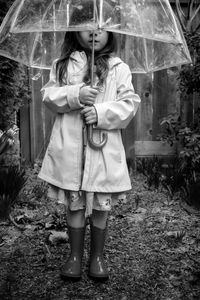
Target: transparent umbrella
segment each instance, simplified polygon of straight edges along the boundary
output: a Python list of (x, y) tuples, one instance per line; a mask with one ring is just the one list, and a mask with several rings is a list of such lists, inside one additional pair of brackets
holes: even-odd
[[(182, 32), (168, 0), (93, 0), (93, 6), (88, 11), (87, 22), (85, 18), (74, 17), (74, 12), (82, 9), (88, 4), (88, 0), (16, 0), (6, 16), (0, 28), (0, 54), (34, 68), (46, 69), (50, 69), (53, 60), (59, 56), (60, 48), (66, 31), (75, 31), (100, 29), (116, 33), (118, 37), (119, 49), (118, 55), (129, 65), (132, 73), (147, 73), (171, 67), (189, 63), (192, 61)], [(107, 9), (108, 4), (110, 6), (109, 15)]]

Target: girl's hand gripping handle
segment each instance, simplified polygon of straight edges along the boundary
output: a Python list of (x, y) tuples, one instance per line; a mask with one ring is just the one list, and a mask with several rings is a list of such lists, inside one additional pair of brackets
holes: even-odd
[(79, 96), (80, 102), (81, 104), (90, 106), (94, 104), (97, 96), (99, 92), (98, 89), (90, 87), (91, 86), (84, 86), (80, 88)]
[(97, 120), (97, 115), (95, 107), (93, 105), (97, 96), (99, 92), (99, 89), (97, 88), (92, 87), (88, 86), (83, 86), (80, 90), (79, 99), (80, 97), (80, 102), (87, 106), (82, 109), (81, 114), (84, 116), (85, 122), (88, 126), (88, 142), (91, 148), (96, 149), (101, 149), (106, 144), (107, 140), (107, 134), (103, 132), (102, 141), (98, 144), (96, 144), (93, 140), (93, 129), (92, 124), (97, 124), (98, 118)]

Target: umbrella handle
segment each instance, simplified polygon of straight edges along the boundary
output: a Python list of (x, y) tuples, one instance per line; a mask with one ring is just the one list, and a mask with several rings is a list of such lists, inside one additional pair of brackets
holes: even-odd
[(93, 129), (92, 125), (88, 125), (87, 132), (88, 130), (88, 142), (91, 148), (95, 150), (98, 149), (102, 149), (107, 142), (108, 137), (107, 133), (103, 133), (102, 135), (103, 137), (102, 141), (98, 144), (93, 141)]

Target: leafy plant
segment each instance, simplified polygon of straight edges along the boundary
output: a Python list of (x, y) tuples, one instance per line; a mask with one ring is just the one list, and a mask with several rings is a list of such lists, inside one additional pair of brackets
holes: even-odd
[[(174, 165), (174, 176), (167, 179), (165, 184), (169, 186), (173, 190), (175, 190), (174, 184), (178, 187), (175, 187), (181, 191), (184, 199), (192, 203), (195, 196), (193, 196), (193, 190), (196, 190), (195, 186), (198, 186), (200, 181), (200, 109), (198, 109), (195, 115), (195, 119), (194, 124), (189, 127), (183, 125), (180, 117), (171, 115), (161, 120), (161, 125), (165, 126), (165, 130), (162, 136), (159, 137), (160, 139), (173, 143), (178, 141), (179, 145), (179, 150), (177, 162)], [(195, 205), (198, 206), (196, 199)], [(199, 198), (199, 204), (200, 202), (200, 196)]]
[(0, 155), (6, 152), (14, 143), (14, 136), (18, 131), (18, 130), (17, 126), (13, 126), (13, 128), (9, 128), (8, 130), (3, 132), (3, 131), (0, 130)]
[(193, 58), (193, 63), (188, 65), (183, 66), (179, 74), (179, 87), (181, 92), (183, 96), (186, 95), (191, 94), (195, 92), (199, 93), (200, 91), (200, 33), (196, 33), (186, 32), (185, 35), (189, 50), (190, 50), (191, 55)]
[(0, 219), (5, 219), (9, 217), (11, 209), (17, 199), (17, 197), (19, 194), (26, 181), (25, 171), (24, 170), (20, 170), (18, 166), (10, 166), (10, 167), (3, 169), (0, 170)]
[(157, 189), (161, 186), (166, 189), (171, 199), (172, 198), (176, 192), (180, 192), (180, 190), (184, 185), (185, 187), (185, 175), (181, 172), (180, 167), (180, 161), (176, 156), (173, 161), (168, 162), (170, 163), (164, 162), (164, 160), (155, 156), (152, 158), (143, 158), (138, 160), (137, 167), (138, 171), (140, 172), (146, 177), (147, 181), (146, 181), (149, 188), (153, 187)]
[(151, 187), (155, 187), (157, 190), (161, 182), (161, 178), (162, 174), (161, 170), (163, 162), (163, 160), (155, 156), (152, 158), (146, 158), (138, 159), (137, 166), (137, 170), (143, 174), (146, 178), (147, 180), (147, 184), (149, 188)]
[[(1, 96), (0, 101), (0, 126), (1, 130), (5, 131), (15, 123), (15, 116), (16, 112), (18, 112), (20, 107), (26, 102), (30, 101), (29, 80), (28, 68), (4, 57), (0, 56), (0, 66), (1, 70), (0, 77), (0, 92)], [(13, 0), (3, 1), (1, 0), (0, 19), (1, 23), (6, 13), (11, 5), (14, 1)]]
[(163, 129), (161, 134), (158, 134), (157, 139), (168, 143), (172, 146), (176, 141), (179, 141), (179, 135), (178, 137), (179, 131), (180, 129), (185, 127), (185, 125), (183, 124), (180, 116), (169, 114), (168, 116), (161, 119), (160, 121), (160, 125), (162, 129)]
[(180, 0), (176, 0), (175, 6), (178, 18), (184, 33), (185, 38), (190, 52), (192, 60), (192, 64), (188, 65), (182, 66), (179, 76), (179, 81), (180, 79), (179, 86), (183, 97), (189, 94), (196, 92), (200, 92), (200, 36), (199, 27), (200, 29), (199, 14), (200, 6), (199, 1), (189, 0), (186, 8), (182, 9)]
[(30, 101), (30, 93), (28, 85), (28, 72), (26, 68), (14, 62), (4, 58), (0, 56), (0, 65), (1, 69), (0, 80), (0, 92), (1, 96), (0, 103), (0, 127), (3, 131), (8, 129), (10, 127), (15, 123), (15, 113), (18, 112), (20, 107), (26, 102)]
[(169, 171), (164, 174), (161, 179), (161, 183), (163, 187), (167, 190), (171, 199), (173, 198), (175, 194), (181, 190), (184, 185), (185, 187), (185, 177), (180, 168), (180, 159), (177, 157), (175, 157), (171, 162), (168, 167), (168, 169)]

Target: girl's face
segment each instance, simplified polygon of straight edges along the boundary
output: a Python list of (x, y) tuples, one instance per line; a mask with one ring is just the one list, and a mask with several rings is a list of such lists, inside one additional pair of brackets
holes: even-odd
[[(95, 32), (94, 30), (94, 49), (95, 51), (99, 51), (103, 49), (106, 45), (108, 40), (108, 32), (100, 30), (96, 30)], [(80, 31), (82, 32), (78, 32), (77, 36), (78, 40), (82, 47), (86, 48), (87, 49), (92, 49), (93, 41), (93, 32), (91, 31)]]

